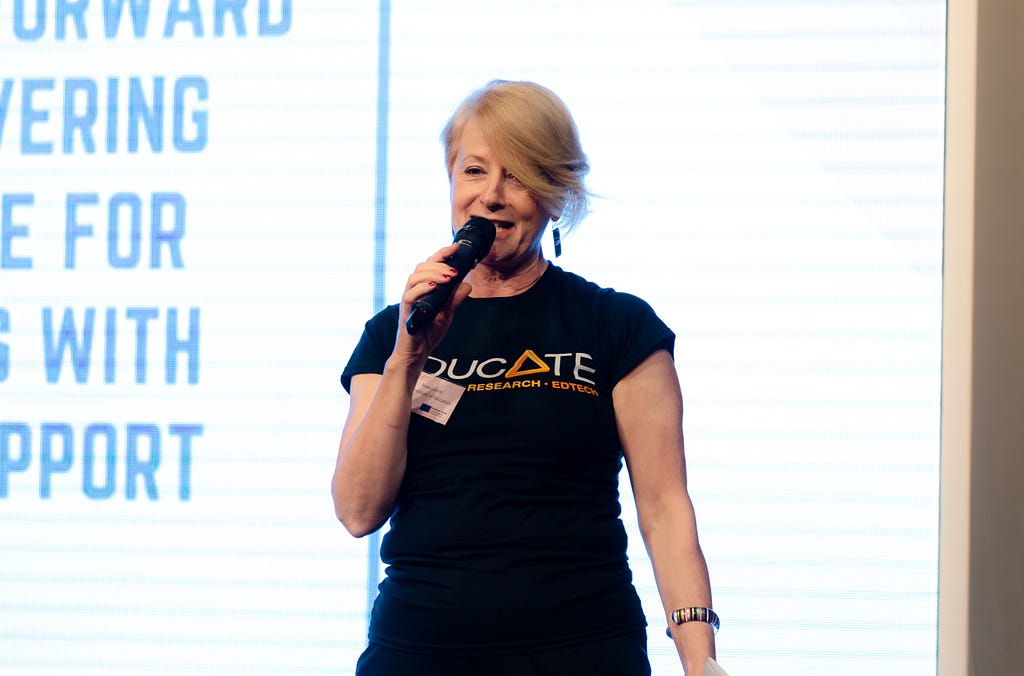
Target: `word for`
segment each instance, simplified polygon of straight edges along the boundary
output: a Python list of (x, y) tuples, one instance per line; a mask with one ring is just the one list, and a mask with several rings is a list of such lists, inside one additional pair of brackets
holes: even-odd
[[(72, 33), (79, 41), (89, 39), (87, 19), (90, 8), (90, 0), (52, 0), (52, 14), (47, 0), (13, 0), (13, 34), (19, 41), (38, 41), (52, 30), (54, 38), (59, 41), (66, 40)], [(212, 20), (214, 37), (223, 37), (227, 32), (229, 18), (237, 36), (243, 37), (247, 35), (245, 10), (249, 0), (188, 0), (182, 8), (182, 0), (166, 0), (162, 34), (164, 38), (174, 38), (178, 27), (191, 28), (192, 37), (201, 38), (205, 33), (205, 23)], [(132, 33), (135, 38), (147, 38), (150, 30), (151, 0), (103, 0), (92, 4), (93, 12), (102, 23), (104, 37), (111, 40), (119, 35), (127, 6)], [(257, 4), (256, 34), (260, 36), (280, 36), (289, 32), (292, 21), (292, 0), (259, 0)], [(205, 5), (210, 13), (205, 20), (200, 5)]]
[[(106, 203), (106, 261), (113, 269), (134, 269), (143, 264), (144, 220), (148, 218), (148, 255), (145, 259), (149, 268), (158, 269), (163, 266), (165, 253), (171, 268), (184, 268), (181, 243), (185, 235), (186, 203), (184, 196), (175, 192), (155, 192), (146, 200), (134, 193), (115, 193)], [(20, 221), (22, 216), (16, 212), (34, 205), (35, 199), (33, 193), (5, 193), (0, 196), (0, 269), (32, 269), (33, 257), (15, 252), (15, 239), (28, 239), (30, 233), (29, 225)], [(74, 269), (78, 264), (78, 240), (94, 238), (94, 222), (100, 199), (98, 193), (68, 193), (65, 200), (64, 269)]]
[(58, 144), (63, 155), (79, 151), (94, 155), (99, 147), (110, 155), (123, 149), (132, 154), (147, 146), (154, 153), (164, 152), (167, 137), (173, 150), (182, 153), (198, 153), (206, 148), (208, 141), (208, 111), (204, 105), (209, 99), (209, 85), (205, 77), (192, 75), (175, 78), (169, 87), (164, 76), (154, 76), (147, 81), (137, 75), (126, 78), (123, 94), (121, 78), (68, 78), (61, 81), (48, 77), (0, 80), (0, 151), (3, 147), (4, 130), (11, 110), (19, 110), (20, 118), (17, 124), (18, 151), (24, 155), (53, 155)]
[[(142, 492), (151, 502), (160, 499), (159, 486), (170, 486), (180, 501), (188, 501), (191, 495), (191, 463), (193, 438), (203, 434), (203, 425), (174, 423), (168, 425), (166, 431), (153, 423), (127, 423), (121, 435), (119, 429), (107, 422), (93, 422), (77, 432), (71, 424), (63, 422), (43, 422), (38, 427), (38, 441), (34, 438), (32, 425), (22, 422), (2, 422), (0, 426), (0, 498), (7, 498), (13, 475), (26, 476), (33, 468), (37, 471), (39, 498), (50, 499), (55, 482), (67, 482), (76, 465), (81, 474), (81, 489), (86, 498), (104, 501), (116, 496), (119, 476), (126, 500), (135, 500)], [(167, 462), (165, 447), (173, 439), (177, 440), (177, 465)]]

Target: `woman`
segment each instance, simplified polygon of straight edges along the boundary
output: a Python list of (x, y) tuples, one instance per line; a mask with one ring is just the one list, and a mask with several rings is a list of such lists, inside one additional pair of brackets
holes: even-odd
[[(359, 660), (356, 674), (649, 674), (644, 616), (626, 562), (626, 537), (619, 515), (617, 479), (624, 456), (635, 496), (641, 530), (651, 558), (670, 629), (686, 673), (698, 676), (714, 650), (710, 587), (685, 481), (680, 390), (671, 355), (674, 335), (640, 298), (598, 287), (549, 263), (542, 254), (541, 239), (550, 222), (573, 228), (587, 212), (587, 163), (570, 113), (554, 93), (534, 83), (494, 81), (464, 100), (442, 132), (449, 177), (453, 229), (475, 216), (492, 220), (497, 230), (493, 247), (458, 287), (430, 325), (411, 336), (404, 326), (413, 302), (456, 274), (444, 261), (457, 247), (443, 247), (409, 275), (402, 300), (371, 319), (341, 379), (352, 397), (339, 448), (332, 489), (338, 519), (358, 538), (392, 521), (380, 553), (388, 568), (372, 613), (368, 647)], [(450, 417), (410, 414), (417, 387), (417, 402), (429, 391)]]

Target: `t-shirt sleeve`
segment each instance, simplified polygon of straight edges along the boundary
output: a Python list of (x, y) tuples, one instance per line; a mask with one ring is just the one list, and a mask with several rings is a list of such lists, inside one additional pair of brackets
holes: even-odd
[(640, 298), (627, 293), (608, 291), (604, 301), (604, 333), (611, 354), (616, 356), (610, 370), (612, 387), (656, 350), (665, 349), (673, 355), (675, 334), (657, 315), (651, 306)]
[(341, 383), (347, 392), (350, 392), (351, 380), (354, 375), (367, 373), (382, 374), (386, 362), (393, 350), (398, 323), (398, 305), (392, 305), (387, 307), (366, 322), (363, 332), (353, 352), (340, 377)]

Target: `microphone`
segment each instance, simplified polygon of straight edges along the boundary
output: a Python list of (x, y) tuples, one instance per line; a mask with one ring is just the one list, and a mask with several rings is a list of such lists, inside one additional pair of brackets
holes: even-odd
[(422, 327), (431, 323), (450, 296), (452, 292), (479, 261), (487, 255), (495, 239), (496, 227), (490, 220), (474, 215), (455, 233), (453, 242), (459, 244), (459, 250), (445, 258), (444, 262), (456, 270), (457, 274), (445, 283), (437, 286), (414, 303), (410, 314), (406, 322), (406, 327), (409, 334), (414, 336)]

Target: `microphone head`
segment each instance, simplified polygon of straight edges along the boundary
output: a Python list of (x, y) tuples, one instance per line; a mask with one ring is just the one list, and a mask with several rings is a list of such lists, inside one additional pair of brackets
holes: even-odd
[(475, 215), (469, 219), (455, 234), (453, 241), (467, 244), (472, 247), (477, 260), (483, 259), (487, 254), (492, 246), (496, 235), (496, 227), (492, 221)]

